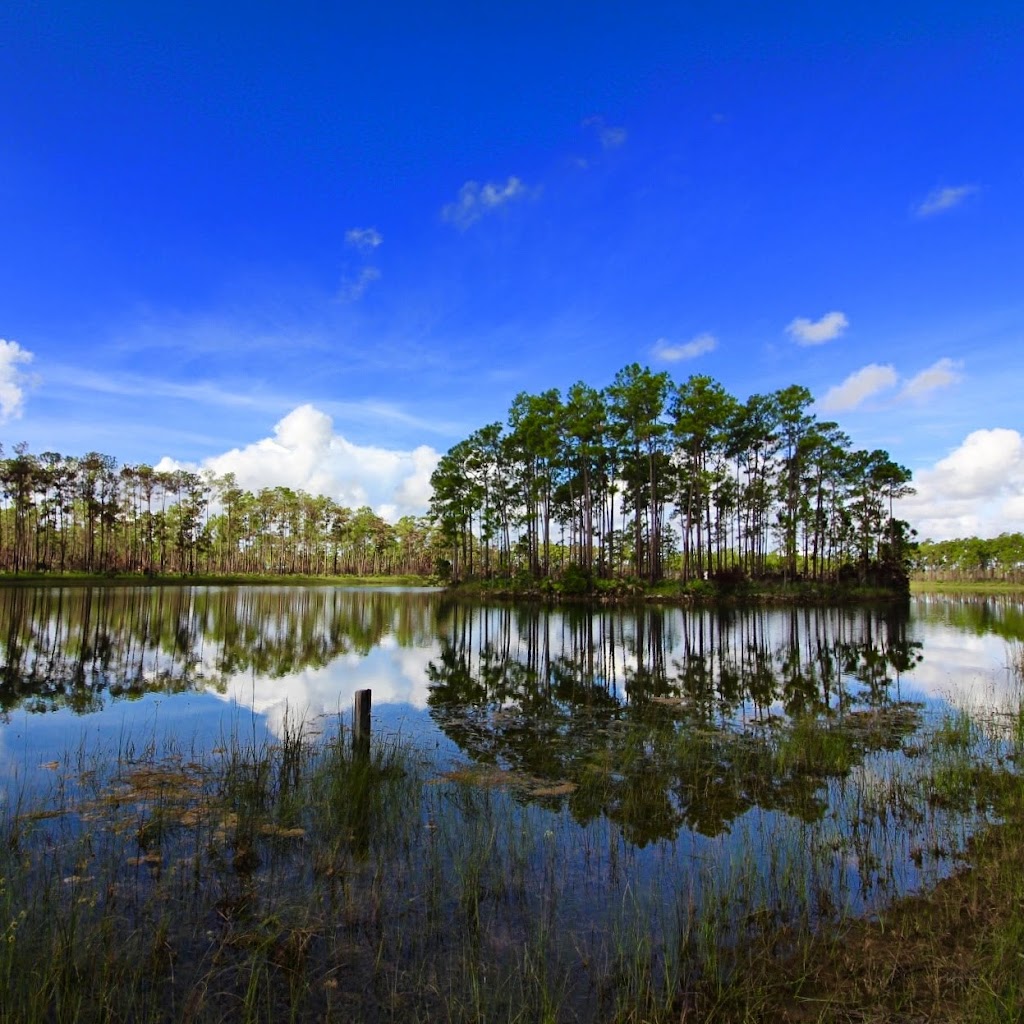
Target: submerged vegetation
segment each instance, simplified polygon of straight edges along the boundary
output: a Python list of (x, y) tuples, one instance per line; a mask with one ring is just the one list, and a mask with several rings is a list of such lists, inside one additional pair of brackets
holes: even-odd
[[(1024, 746), (1024, 630), (1017, 602), (924, 599), (922, 621), (991, 633), (997, 619), (1006, 644), (1005, 686), (973, 705), (922, 703), (911, 680), (923, 655), (919, 630), (901, 607), (748, 609), (614, 608), (466, 603), (433, 591), (180, 587), (0, 588), (1, 709), (25, 726), (126, 699), (160, 695), (160, 719), (142, 716), (66, 750), (33, 755), (2, 733), (9, 773), (0, 784), (0, 1024), (236, 1021), (611, 1024), (1016, 1020), (1024, 1010), (1020, 964), (1024, 808), (1017, 768)], [(335, 664), (348, 685), (366, 654), (390, 650), (426, 680), (422, 696), (436, 732), (398, 736), (377, 725), (370, 745), (355, 745), (340, 717), (279, 717), (233, 714), (218, 733), (173, 731), (173, 693), (245, 687), (253, 699), (292, 693), (295, 679), (323, 679)]]
[[(333, 723), (318, 737), (293, 722), (276, 742), (258, 743), (235, 731), (210, 751), (124, 737), (116, 751), (75, 750), (48, 765), (49, 786), (10, 792), (0, 816), (0, 1022), (118, 1021), (647, 1021), (1008, 1020), (1021, 1009), (1017, 935), (1003, 906), (1022, 884), (1006, 836), (1020, 837), (1018, 784), (1007, 775), (1021, 739), (1011, 720), (981, 723), (956, 715), (910, 731), (883, 713), (841, 729), (805, 715), (760, 731), (754, 745), (737, 738), (716, 769), (730, 788), (744, 789), (764, 775), (767, 759), (813, 797), (797, 816), (754, 806), (729, 829), (639, 844), (603, 810), (615, 806), (638, 822), (647, 816), (651, 785), (621, 786), (622, 773), (643, 779), (644, 725), (627, 726), (624, 744), (640, 761), (592, 758), (580, 784), (480, 762), (442, 769), (412, 744), (382, 737), (363, 753)], [(975, 843), (976, 871), (942, 882), (971, 830), (999, 815), (1019, 817)], [(686, 726), (677, 731), (680, 755), (698, 770), (709, 737)], [(583, 828), (573, 823), (572, 804), (583, 799), (597, 812)], [(932, 889), (937, 893), (887, 908), (894, 894)], [(864, 762), (862, 742), (874, 733), (881, 751)], [(651, 702), (650, 711), (672, 717), (672, 707)]]

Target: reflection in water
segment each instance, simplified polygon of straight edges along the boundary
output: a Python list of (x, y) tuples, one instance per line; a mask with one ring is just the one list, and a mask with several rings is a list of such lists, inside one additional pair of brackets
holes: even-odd
[[(812, 820), (826, 812), (822, 776), (846, 773), (872, 751), (896, 748), (920, 723), (919, 707), (900, 700), (898, 679), (920, 659), (919, 644), (908, 639), (906, 613), (801, 609), (718, 614), (647, 608), (635, 612), (476, 607), (452, 603), (444, 608), (438, 623), (443, 650), (430, 667), (430, 708), (444, 731), (475, 761), (562, 788), (574, 818), (582, 825), (604, 814), (619, 824), (629, 841), (639, 845), (676, 836), (682, 827), (714, 836), (754, 805)], [(835, 752), (812, 769), (784, 744), (812, 744), (824, 736)], [(801, 722), (783, 736), (779, 726), (783, 717)]]
[[(365, 1019), (392, 1020), (397, 1006), (432, 1020), (472, 990), (495, 999), (466, 1019), (619, 1019), (605, 994), (649, 989), (667, 1007), (718, 964), (727, 979), (733, 954), (759, 935), (784, 944), (812, 933), (820, 921), (876, 910), (894, 895), (927, 887), (952, 870), (972, 831), (994, 813), (974, 785), (1019, 755), (983, 717), (930, 715), (958, 643), (973, 658), (971, 671), (954, 670), (965, 690), (988, 678), (979, 667), (1003, 654), (1020, 608), (927, 601), (914, 610), (790, 609), (715, 613), (643, 607), (627, 610), (464, 604), (435, 593), (319, 588), (0, 589), (0, 786), (0, 821), (21, 825), (26, 792), (46, 808), (27, 835), (76, 922), (92, 917), (110, 935), (110, 893), (151, 895), (159, 909), (129, 919), (125, 935), (145, 935), (162, 915), (184, 935), (174, 974), (183, 978), (197, 949), (216, 949), (218, 978), (256, 932), (234, 930), (258, 922), (271, 940), (284, 920), (324, 921), (324, 933), (302, 948), (317, 978), (338, 979), (356, 1008), (377, 992), (388, 999)], [(353, 688), (373, 688), (375, 715), (388, 697), (426, 710), (430, 741), (396, 759), (396, 771), (365, 774), (368, 761), (328, 734), (316, 749), (250, 732), (198, 755), (187, 739), (166, 753), (116, 740), (94, 760), (48, 724), (122, 722), (147, 703), (194, 708), (211, 719), (233, 699), (273, 730), (276, 711), (347, 707)], [(536, 964), (545, 988), (532, 1009), (511, 1014), (505, 997)], [(95, 900), (67, 886), (88, 860), (98, 865)], [(193, 919), (167, 913), (167, 894), (194, 902)], [(325, 984), (276, 985), (280, 992), (332, 993)], [(549, 1013), (547, 977), (563, 998), (565, 1013)], [(49, 736), (26, 753), (13, 751), (18, 735)], [(18, 774), (37, 767), (46, 780), (34, 792)], [(25, 847), (1, 842), (19, 872)], [(1020, 699), (1005, 722), (1019, 739)], [(260, 972), (238, 970), (243, 987)]]
[(211, 692), (255, 709), (277, 733), (285, 716), (347, 710), (354, 688), (371, 687), (377, 707), (390, 700), (427, 708), (442, 733), (471, 761), (518, 779), (521, 795), (547, 808), (565, 807), (580, 825), (606, 816), (636, 846), (674, 837), (684, 828), (708, 836), (718, 835), (752, 807), (780, 811), (804, 821), (818, 820), (827, 810), (828, 780), (842, 778), (876, 752), (898, 749), (921, 722), (921, 705), (906, 698), (904, 674), (927, 684), (937, 670), (934, 657), (922, 664), (922, 622), (941, 645), (945, 630), (1012, 637), (1024, 634), (1021, 603), (923, 600), (913, 620), (904, 609), (756, 609), (713, 612), (642, 606), (634, 609), (484, 605), (453, 601), (439, 592), (319, 587), (194, 587), (32, 588), (0, 588), (0, 710), (106, 712), (121, 698)]
[(1024, 642), (1024, 593), (1008, 594), (927, 594), (918, 596), (914, 601), (915, 619), (928, 624), (950, 627), (960, 632), (979, 636), (994, 635), (1012, 643)]
[(963, 709), (984, 711), (988, 708), (1018, 706), (1021, 697), (1020, 683), (1010, 666), (1019, 658), (1024, 638), (1024, 594), (987, 595), (969, 594), (926, 594), (913, 599), (912, 608), (914, 633), (923, 640), (926, 657), (914, 674), (914, 685), (923, 692)]
[(432, 622), (430, 593), (328, 588), (180, 587), (65, 588), (0, 588), (0, 713), (23, 707), (36, 712), (67, 708), (80, 713), (100, 710), (108, 698), (133, 698), (149, 693), (172, 694), (211, 688), (223, 692), (241, 676), (272, 682), (308, 670), (322, 669), (347, 656), (365, 657), (391, 637), (399, 646), (421, 646), (430, 642)]

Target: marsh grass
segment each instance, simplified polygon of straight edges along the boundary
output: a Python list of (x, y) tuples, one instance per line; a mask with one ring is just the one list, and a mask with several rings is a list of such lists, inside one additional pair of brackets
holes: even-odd
[[(376, 738), (370, 750), (356, 751), (344, 727), (315, 737), (294, 721), (273, 742), (230, 732), (212, 750), (122, 739), (115, 751), (74, 750), (47, 768), (48, 790), (15, 794), (0, 811), (0, 1022), (270, 1021), (623, 1022), (897, 1019), (931, 984), (943, 990), (947, 961), (962, 945), (928, 953), (910, 906), (931, 907), (928, 891), (938, 895), (936, 935), (952, 932), (952, 901), (966, 898), (977, 921), (1000, 900), (1024, 902), (1024, 884), (1012, 875), (1014, 832), (1005, 828), (974, 844), (999, 872), (988, 881), (952, 874), (973, 830), (999, 818), (1024, 820), (1012, 773), (1013, 737), (956, 712), (914, 732), (907, 708), (888, 707), (824, 718), (807, 717), (735, 734), (687, 725), (667, 749), (675, 788), (655, 794), (659, 766), (644, 736), (671, 711), (654, 706), (615, 764), (595, 753), (574, 781), (533, 777), (500, 764), (463, 764), (440, 772), (427, 755), (397, 738)], [(976, 983), (954, 971), (979, 1020), (996, 1020), (1020, 995), (1007, 979), (1019, 962), (1021, 931), (1009, 921), (984, 947), (995, 965)], [(878, 977), (891, 934), (921, 954), (913, 984)], [(627, 825), (648, 815), (679, 823), (672, 842)], [(869, 966), (857, 974), (851, 949)]]

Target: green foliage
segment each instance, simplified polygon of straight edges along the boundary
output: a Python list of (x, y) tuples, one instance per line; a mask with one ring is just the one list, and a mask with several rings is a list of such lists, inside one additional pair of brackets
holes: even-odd
[(47, 452), (37, 457), (19, 445), (13, 458), (0, 458), (0, 571), (164, 575), (231, 574), (333, 576), (348, 574), (429, 574), (438, 553), (437, 529), (425, 518), (404, 517), (391, 525), (367, 507), (349, 509), (324, 496), (280, 486), (251, 493), (238, 487), (233, 474), (157, 471), (146, 465), (118, 467), (114, 458), (94, 452), (78, 458)]
[(572, 562), (563, 572), (558, 583), (558, 588), (561, 593), (578, 596), (591, 593), (593, 589), (593, 578), (591, 573), (583, 567)]
[(453, 579), (512, 575), (523, 569), (535, 580), (556, 579), (558, 593), (585, 594), (579, 577), (567, 575), (568, 566), (578, 566), (594, 580), (637, 578), (655, 585), (669, 574), (689, 584), (717, 576), (763, 579), (778, 571), (786, 581), (801, 579), (905, 591), (913, 534), (893, 513), (894, 501), (911, 492), (909, 471), (891, 461), (885, 451), (852, 451), (849, 438), (833, 423), (818, 423), (809, 411), (811, 392), (796, 385), (740, 402), (709, 376), (693, 376), (681, 385), (636, 363), (622, 369), (602, 392), (577, 381), (564, 398), (557, 390), (515, 396), (506, 425), (491, 424), (457, 444), (443, 456), (433, 476), (432, 515), (453, 566)]
[(994, 538), (969, 537), (937, 542), (928, 540), (919, 543), (913, 553), (911, 567), (917, 577), (925, 580), (964, 581), (1005, 580), (1024, 584), (1024, 533), (1003, 533)]

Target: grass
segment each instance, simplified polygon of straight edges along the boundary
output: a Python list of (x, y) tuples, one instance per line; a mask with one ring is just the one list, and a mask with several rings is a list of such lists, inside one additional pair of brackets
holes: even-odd
[(999, 580), (977, 581), (935, 581), (931, 580), (911, 579), (911, 594), (941, 593), (1012, 594), (1024, 593), (1024, 583)]
[[(648, 787), (657, 778), (642, 728), (626, 747), (631, 764), (588, 763), (581, 784), (529, 777), (496, 765), (466, 764), (440, 774), (428, 756), (402, 740), (384, 737), (357, 751), (343, 728), (315, 738), (291, 722), (276, 742), (258, 742), (233, 732), (211, 750), (123, 740), (116, 751), (76, 749), (48, 767), (49, 789), (15, 792), (0, 811), (0, 1023), (294, 1021), (607, 1022), (1012, 1020), (1022, 1009), (1024, 798), (1012, 769), (1019, 750), (1019, 705), (988, 722), (957, 711), (914, 733), (890, 711), (851, 714), (845, 726), (808, 717), (766, 725), (752, 738), (681, 729), (674, 757), (674, 787), (653, 802)], [(674, 840), (650, 840), (624, 824), (657, 810), (713, 825), (718, 790), (747, 807), (726, 828), (682, 829)], [(772, 810), (798, 784), (817, 795), (797, 814)], [(965, 850), (972, 868), (950, 873)], [(876, 742), (886, 728), (895, 729), (893, 744)]]
[(319, 575), (256, 573), (220, 574), (216, 573), (176, 574), (109, 573), (97, 574), (74, 572), (26, 572), (20, 573), (0, 572), (0, 581), (5, 586), (146, 586), (399, 586), (435, 586), (438, 582), (431, 577), (411, 575)]
[(516, 576), (466, 579), (450, 585), (448, 590), (462, 597), (531, 600), (550, 602), (627, 604), (646, 602), (699, 607), (765, 605), (827, 605), (903, 601), (908, 594), (903, 588), (805, 580), (747, 580), (739, 582), (718, 582), (711, 580), (665, 580), (652, 584), (639, 578), (583, 579), (577, 574), (560, 578), (535, 578), (522, 573)]

